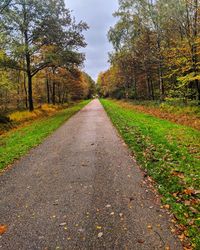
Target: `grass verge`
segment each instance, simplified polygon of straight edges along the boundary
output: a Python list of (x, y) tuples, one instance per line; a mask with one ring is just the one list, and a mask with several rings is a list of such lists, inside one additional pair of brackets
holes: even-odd
[(200, 249), (200, 236), (199, 232), (200, 220), (200, 138), (200, 132), (194, 129), (154, 117), (121, 105), (120, 103), (115, 101), (102, 99), (101, 102), (116, 127), (134, 154), (137, 161), (147, 172), (154, 180), (158, 190), (162, 195), (162, 203), (167, 204), (166, 208), (170, 208), (173, 213), (177, 222), (176, 226), (176, 232), (185, 246), (188, 247), (188, 238), (193, 248)]
[(120, 106), (125, 106), (133, 109), (140, 112), (144, 113), (163, 119), (174, 122), (181, 125), (189, 126), (195, 129), (200, 130), (200, 110), (199, 106), (185, 106), (171, 105), (167, 102), (159, 104), (151, 101), (142, 101), (144, 102), (135, 101), (127, 100), (129, 101), (123, 100), (125, 101), (117, 101), (122, 105)]
[(18, 159), (22, 156), (26, 154), (30, 149), (36, 146), (42, 142), (42, 140), (54, 131), (64, 122), (77, 112), (82, 109), (85, 105), (89, 103), (89, 100), (83, 101), (69, 108), (59, 111), (55, 114), (49, 117), (42, 118), (37, 120), (35, 120), (31, 123), (21, 128), (14, 130), (12, 130), (4, 135), (0, 135), (0, 172), (4, 168), (9, 164), (13, 163), (14, 160)]
[[(4, 134), (13, 129), (18, 128), (21, 126), (25, 126), (27, 123), (31, 123), (34, 121), (32, 120), (37, 120), (43, 118), (55, 115), (57, 112), (66, 108), (70, 107), (74, 105), (74, 103), (67, 103), (60, 105), (45, 104), (38, 106), (40, 107), (35, 108), (33, 112), (29, 112), (28, 110), (20, 111), (15, 111), (9, 114), (5, 115), (0, 115), (0, 137), (3, 133)], [(3, 118), (4, 122), (1, 122)]]

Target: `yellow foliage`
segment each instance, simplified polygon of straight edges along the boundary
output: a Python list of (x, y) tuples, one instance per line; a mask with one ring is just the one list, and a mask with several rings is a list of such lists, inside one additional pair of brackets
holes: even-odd
[(41, 110), (46, 111), (48, 113), (54, 112), (60, 108), (58, 105), (44, 104), (41, 106)]
[(42, 113), (37, 111), (39, 110), (35, 110), (34, 112), (24, 111), (19, 111), (15, 112), (10, 115), (9, 116), (10, 119), (14, 121), (19, 122), (29, 120), (31, 120), (36, 118)]
[(22, 122), (35, 119), (43, 116), (47, 116), (50, 115), (60, 109), (61, 108), (57, 105), (45, 104), (40, 107), (36, 109), (32, 112), (26, 111), (18, 111), (11, 114), (9, 116), (10, 119), (16, 122)]

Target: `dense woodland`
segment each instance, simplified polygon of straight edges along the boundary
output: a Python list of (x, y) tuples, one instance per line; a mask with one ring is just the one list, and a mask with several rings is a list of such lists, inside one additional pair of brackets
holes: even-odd
[(70, 10), (66, 8), (64, 0), (1, 0), (0, 5), (0, 112), (2, 113), (12, 109), (28, 109), (33, 112), (35, 106), (45, 103), (53, 103), (51, 104), (64, 103), (73, 100), (88, 98), (92, 96), (94, 89), (94, 82), (89, 75), (81, 71), (81, 68), (85, 59), (84, 54), (78, 51), (86, 46), (83, 32), (88, 29), (88, 25), (84, 22), (76, 23), (75, 19), (71, 16)]
[(119, 10), (113, 14), (117, 18), (117, 22), (115, 26), (110, 28), (108, 35), (109, 40), (113, 44), (114, 50), (110, 55), (110, 59), (111, 67), (105, 72), (100, 73), (98, 80), (98, 87), (101, 94), (106, 97), (127, 98), (153, 100), (159, 100), (163, 101), (166, 98), (179, 98), (186, 102), (189, 100), (196, 100), (200, 103), (200, 64), (199, 60), (200, 54), (200, 38), (199, 34), (200, 30), (200, 8), (198, 0), (119, 0)]

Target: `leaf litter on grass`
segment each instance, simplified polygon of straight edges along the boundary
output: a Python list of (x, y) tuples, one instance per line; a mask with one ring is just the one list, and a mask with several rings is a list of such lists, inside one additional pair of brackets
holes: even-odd
[[(170, 209), (174, 215), (174, 222), (177, 228), (176, 232), (180, 235), (184, 235), (185, 237), (181, 236), (185, 247), (200, 247), (199, 228), (200, 224), (200, 220), (199, 216), (200, 212), (200, 198), (199, 193), (200, 181), (200, 160), (198, 156), (200, 149), (200, 132), (191, 128), (182, 126), (171, 122), (159, 119), (148, 114), (141, 113), (133, 109), (128, 107), (121, 102), (102, 100), (104, 106), (111, 119), (132, 151), (133, 151), (138, 163), (146, 169), (146, 173), (154, 179), (154, 184), (162, 196), (162, 201), (166, 209)], [(187, 243), (189, 237), (191, 244)]]

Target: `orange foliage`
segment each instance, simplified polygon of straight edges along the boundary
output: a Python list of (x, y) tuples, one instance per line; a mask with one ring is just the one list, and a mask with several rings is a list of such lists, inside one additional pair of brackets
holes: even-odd
[(127, 108), (137, 110), (137, 111), (152, 115), (153, 116), (163, 119), (171, 121), (182, 125), (189, 126), (195, 129), (200, 130), (200, 119), (197, 117), (193, 115), (183, 114), (176, 114), (161, 110), (163, 109), (159, 107), (151, 107), (140, 105), (129, 104), (125, 102), (121, 101), (119, 101), (119, 102), (121, 106), (125, 106)]
[(4, 234), (7, 230), (8, 229), (7, 225), (0, 225), (0, 235)]

